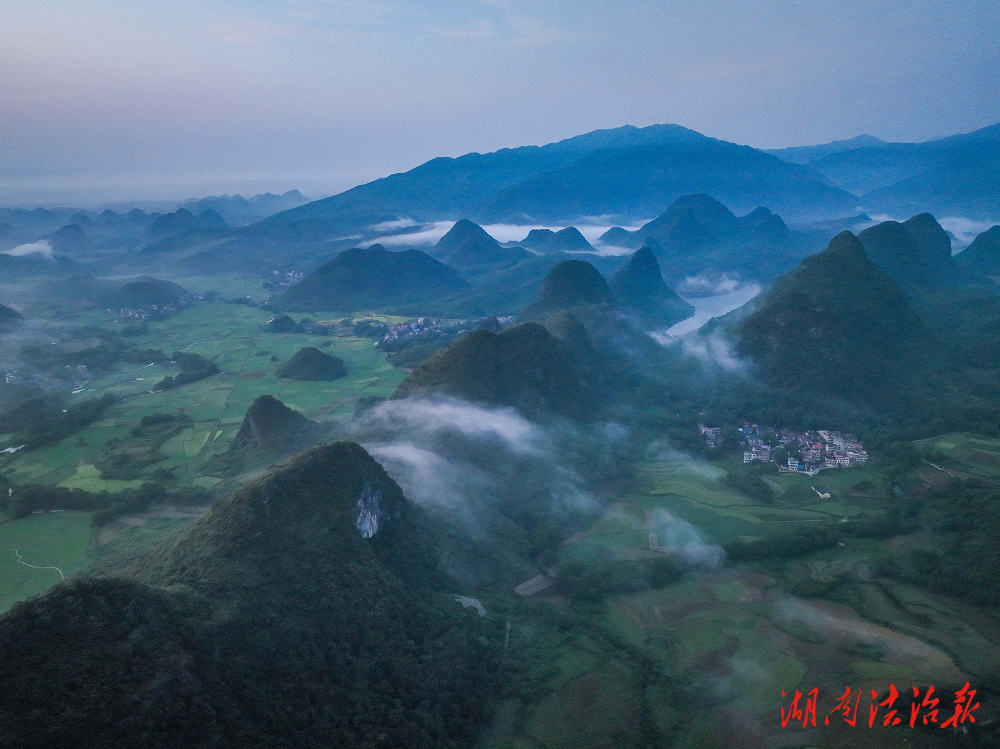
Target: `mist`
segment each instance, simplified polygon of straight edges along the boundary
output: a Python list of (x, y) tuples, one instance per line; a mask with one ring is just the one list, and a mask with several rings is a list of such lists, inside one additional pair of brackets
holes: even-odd
[(678, 555), (689, 566), (701, 568), (716, 569), (721, 566), (725, 558), (725, 553), (721, 547), (707, 542), (695, 526), (688, 522), (679, 518), (670, 511), (658, 507), (653, 510), (653, 519), (658, 546), (657, 551)]
[(504, 503), (532, 502), (556, 513), (592, 512), (597, 506), (587, 480), (580, 471), (580, 454), (607, 438), (608, 430), (591, 434), (568, 424), (543, 426), (525, 419), (514, 408), (489, 408), (450, 398), (412, 398), (384, 402), (361, 413), (344, 426), (349, 437), (359, 442), (380, 461), (411, 499), (425, 506), (456, 512), (467, 522), (475, 523), (482, 511)]
[(965, 249), (975, 239), (977, 235), (1000, 223), (1000, 220), (990, 221), (978, 221), (962, 217), (946, 217), (939, 220), (939, 224), (952, 235), (952, 243), (953, 255)]
[(40, 255), (52, 261), (53, 257), (53, 248), (51, 244), (48, 240), (41, 240), (31, 243), (23, 244), (16, 247), (1, 254), (5, 254), (20, 257), (31, 255)]

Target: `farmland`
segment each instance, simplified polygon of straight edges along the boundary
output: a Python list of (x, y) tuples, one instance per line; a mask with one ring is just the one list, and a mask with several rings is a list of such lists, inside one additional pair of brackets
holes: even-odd
[[(694, 460), (654, 442), (638, 467), (636, 485), (617, 495), (590, 529), (563, 546), (563, 559), (593, 564), (603, 561), (649, 559), (668, 541), (694, 561), (696, 569), (668, 587), (607, 596), (592, 613), (589, 623), (600, 635), (562, 642), (540, 699), (518, 707), (523, 726), (512, 747), (560, 746), (552, 736), (572, 736), (577, 741), (621, 740), (641, 730), (634, 719), (643, 704), (660, 731), (679, 731), (678, 746), (715, 746), (731, 725), (754, 724), (761, 735), (780, 741), (779, 706), (788, 704), (781, 693), (818, 687), (829, 703), (846, 688), (883, 691), (891, 679), (902, 689), (921, 684), (953, 684), (1000, 675), (1000, 622), (981, 610), (877, 574), (878, 562), (887, 554), (885, 541), (860, 538), (792, 560), (729, 565), (697, 564), (699, 550), (730, 541), (765, 538), (865, 514), (878, 517), (884, 506), (868, 489), (879, 477), (877, 467), (828, 472), (823, 477), (773, 475), (784, 491), (772, 504), (759, 504), (719, 484), (724, 466)], [(932, 548), (934, 540), (918, 535), (893, 538), (892, 548)], [(568, 606), (558, 585), (539, 593), (556, 610)], [(800, 741), (823, 746), (819, 734), (802, 733)], [(614, 687), (614, 704), (594, 696)], [(850, 735), (825, 733), (828, 738), (838, 735), (850, 747)]]
[[(406, 374), (388, 363), (370, 339), (351, 336), (320, 336), (268, 333), (263, 326), (274, 315), (250, 306), (204, 301), (148, 326), (147, 334), (129, 339), (136, 348), (195, 353), (218, 365), (220, 373), (182, 387), (153, 392), (156, 382), (179, 371), (168, 364), (123, 364), (115, 371), (90, 380), (84, 388), (70, 396), (69, 404), (111, 393), (118, 400), (101, 419), (75, 435), (37, 449), (3, 456), (0, 468), (15, 484), (37, 484), (112, 493), (138, 486), (148, 478), (149, 470), (132, 480), (100, 477), (110, 451), (123, 451), (149, 462), (149, 469), (167, 470), (172, 478), (171, 488), (198, 487), (211, 490), (223, 478), (206, 471), (205, 461), (226, 449), (238, 430), (248, 406), (261, 394), (270, 394), (316, 422), (349, 416), (361, 396), (388, 397)], [(90, 524), (90, 513), (65, 512), (36, 515), (0, 524), (0, 581), (0, 607), (5, 608), (58, 582), (59, 574), (53, 570), (37, 571), (16, 563), (9, 549), (18, 548), (29, 563), (59, 566), (67, 576), (87, 566), (98, 543)], [(274, 371), (304, 346), (316, 346), (346, 362), (348, 375), (331, 382), (302, 382), (278, 379)], [(157, 414), (179, 415), (176, 425), (152, 435), (135, 436), (143, 418)], [(118, 325), (100, 311), (83, 312), (75, 324), (113, 328)], [(399, 318), (360, 314), (355, 318), (394, 322)]]

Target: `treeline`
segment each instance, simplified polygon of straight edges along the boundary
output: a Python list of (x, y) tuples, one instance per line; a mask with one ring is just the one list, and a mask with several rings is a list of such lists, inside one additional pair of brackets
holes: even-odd
[(195, 505), (207, 503), (212, 496), (209, 491), (199, 488), (190, 488), (169, 492), (162, 484), (147, 482), (136, 488), (127, 488), (118, 493), (100, 492), (95, 493), (79, 489), (34, 485), (9, 487), (10, 491), (0, 498), (0, 503), (8, 516), (13, 519), (24, 517), (38, 511), (76, 510), (94, 512), (92, 523), (96, 526), (103, 526), (122, 516), (144, 510), (157, 501), (178, 505)]
[(37, 371), (50, 372), (53, 376), (70, 379), (77, 375), (76, 367), (83, 365), (91, 372), (110, 372), (120, 362), (145, 364), (164, 361), (168, 358), (161, 349), (136, 349), (123, 339), (124, 335), (132, 336), (147, 332), (144, 325), (141, 329), (126, 326), (120, 333), (96, 327), (88, 327), (72, 330), (67, 334), (70, 340), (77, 341), (90, 339), (99, 341), (94, 345), (79, 349), (66, 348), (60, 345), (33, 343), (22, 346), (19, 355), (26, 365)]
[(111, 393), (97, 398), (86, 399), (63, 410), (61, 398), (47, 394), (24, 402), (11, 411), (0, 416), (0, 432), (12, 432), (16, 434), (12, 441), (16, 445), (23, 445), (25, 449), (32, 449), (59, 441), (90, 425), (101, 418), (104, 414), (117, 400)]
[(637, 560), (615, 560), (586, 565), (577, 560), (569, 560), (561, 565), (558, 576), (558, 584), (573, 601), (595, 603), (607, 596), (634, 593), (645, 590), (662, 588), (680, 579), (684, 569), (680, 560), (672, 555), (666, 555), (660, 558)]
[(891, 561), (883, 571), (888, 574), (920, 583), (936, 591), (963, 598), (975, 603), (995, 606), (1000, 604), (1000, 515), (996, 512), (1000, 504), (1000, 487), (988, 485), (982, 482), (954, 479), (948, 486), (930, 490), (921, 515), (924, 525), (938, 542), (938, 551), (914, 550), (908, 557)]
[(820, 528), (751, 541), (735, 540), (722, 546), (731, 561), (748, 561), (801, 558), (818, 550), (832, 548), (852, 538), (885, 538), (915, 532), (918, 528), (918, 523), (914, 518), (892, 513), (880, 518), (843, 522)]
[(165, 376), (153, 389), (158, 391), (164, 391), (195, 382), (216, 374), (220, 371), (216, 364), (199, 355), (180, 352), (175, 352), (171, 358), (179, 365), (181, 372), (174, 376)]

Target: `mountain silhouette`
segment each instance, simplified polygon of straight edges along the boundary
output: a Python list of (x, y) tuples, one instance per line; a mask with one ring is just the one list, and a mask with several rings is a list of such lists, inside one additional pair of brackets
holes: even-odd
[(1000, 225), (996, 225), (979, 234), (968, 247), (955, 256), (956, 262), (963, 268), (976, 275), (1000, 275)]
[(441, 238), (435, 247), (435, 254), (443, 259), (448, 265), (465, 273), (475, 273), (507, 267), (532, 257), (531, 253), (519, 247), (503, 247), (480, 226), (466, 219), (461, 219)]
[(549, 229), (537, 229), (531, 230), (525, 239), (520, 242), (521, 245), (539, 253), (564, 252), (594, 252), (594, 248), (575, 227), (568, 227), (556, 232)]
[(306, 381), (325, 381), (334, 380), (346, 376), (347, 370), (343, 360), (310, 346), (301, 349), (286, 363), (277, 370), (277, 376), (281, 378)]
[(664, 281), (656, 257), (648, 247), (643, 247), (632, 255), (629, 260), (611, 279), (609, 286), (621, 310), (627, 314), (636, 317), (647, 329), (666, 328), (694, 314), (694, 307), (681, 299)]
[(391, 252), (377, 244), (367, 248), (357, 248), (344, 251), (312, 272), (277, 298), (276, 302), (281, 308), (306, 311), (318, 310), (350, 312), (369, 309), (379, 309), (439, 297), (465, 289), (468, 285), (453, 268), (418, 250)]

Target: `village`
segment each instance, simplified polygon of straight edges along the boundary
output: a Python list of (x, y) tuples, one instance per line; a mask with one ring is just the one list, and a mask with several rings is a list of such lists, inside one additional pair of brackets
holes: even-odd
[[(862, 443), (858, 442), (856, 435), (829, 430), (822, 430), (798, 432), (785, 429), (777, 429), (744, 422), (737, 430), (740, 443), (744, 448), (743, 459), (744, 464), (759, 462), (765, 463), (774, 462), (780, 472), (797, 472), (813, 475), (824, 469), (857, 467), (866, 464), (869, 457)], [(722, 428), (698, 425), (699, 432), (709, 446), (716, 447), (722, 442)]]
[[(432, 333), (440, 333), (444, 331), (441, 320), (421, 317), (400, 324), (389, 325), (382, 340), (386, 342), (407, 340), (415, 337), (428, 335)], [(496, 318), (496, 325), (498, 329), (502, 326), (506, 325), (513, 321), (513, 316)], [(462, 331), (468, 323), (463, 320), (456, 323)], [(451, 324), (450, 329), (454, 329), (456, 324)]]

